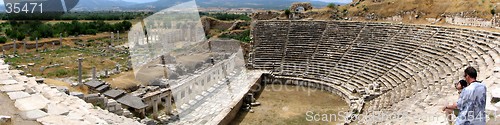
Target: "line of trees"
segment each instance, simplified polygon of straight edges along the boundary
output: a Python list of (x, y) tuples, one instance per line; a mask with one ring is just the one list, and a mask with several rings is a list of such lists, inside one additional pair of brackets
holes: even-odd
[(222, 36), (218, 36), (221, 38), (228, 38), (237, 40), (247, 43), (251, 41), (250, 34), (250, 30), (244, 30), (244, 31), (240, 33), (224, 34), (220, 35)]
[(32, 14), (14, 14), (0, 13), (0, 19), (3, 20), (131, 20), (140, 17), (146, 17), (154, 13), (152, 12), (106, 12), (102, 11), (104, 12), (73, 12), (64, 14), (62, 13), (54, 13)]
[(251, 19), (250, 17), (245, 14), (239, 14), (223, 13), (214, 13), (200, 12), (199, 16), (207, 16), (215, 18), (220, 20), (224, 20), (228, 21), (233, 20), (241, 20), (250, 21)]
[(60, 22), (53, 24), (47, 23), (43, 23), (40, 21), (12, 21), (6, 22), (7, 24), (2, 24), (2, 26), (11, 26), (5, 30), (5, 34), (11, 39), (22, 40), (29, 36), (31, 40), (35, 40), (36, 37), (40, 38), (44, 38), (59, 37), (59, 33), (63, 33), (63, 36), (75, 35), (79, 35), (83, 34), (88, 35), (94, 35), (101, 32), (114, 32), (118, 31), (123, 32), (128, 31), (132, 27), (132, 23), (128, 21), (124, 21), (116, 23), (110, 24), (112, 23), (107, 23), (101, 20), (102, 21), (84, 22), (73, 21), (71, 22)]

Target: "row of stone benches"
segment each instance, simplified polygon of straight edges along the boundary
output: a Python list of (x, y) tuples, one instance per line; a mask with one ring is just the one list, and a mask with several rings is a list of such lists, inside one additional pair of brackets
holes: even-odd
[[(446, 43), (442, 45), (446, 47), (446, 48), (443, 49), (445, 50), (450, 50), (452, 47), (448, 45), (450, 44)], [(313, 70), (315, 69), (310, 67), (305, 67), (309, 70), (307, 71), (311, 70), (309, 71), (315, 71), (317, 70)], [(443, 55), (442, 54), (442, 53), (434, 51), (437, 52), (433, 54)], [(321, 72), (315, 72), (311, 74), (317, 74)], [(315, 62), (315, 60), (310, 61), (313, 62)], [(294, 69), (294, 68), (297, 69), (296, 67), (291, 68)], [(315, 65), (317, 64), (313, 64), (311, 65)], [(324, 63), (327, 65), (329, 64)], [(387, 52), (390, 53), (391, 53), (391, 52)], [(437, 38), (439, 38), (438, 36)], [(395, 51), (391, 51), (393, 52)], [(326, 60), (325, 62), (327, 62)], [(310, 64), (309, 66), (311, 66)], [(300, 67), (299, 69), (301, 69)]]
[[(447, 73), (447, 75), (450, 75), (450, 72), (453, 72), (455, 78), (459, 79), (460, 77), (459, 73), (457, 71), (459, 70), (452, 70), (455, 69), (459, 69), (460, 66), (454, 65), (445, 65), (454, 62), (459, 62), (466, 63), (465, 61), (469, 62), (469, 61), (462, 59), (460, 59), (460, 57), (465, 58), (471, 58), (471, 56), (465, 54), (472, 54), (472, 56), (478, 56), (486, 52), (482, 51), (485, 50), (493, 49), (495, 48), (483, 49), (477, 49), (477, 47), (473, 47), (472, 45), (461, 45), (461, 46), (456, 49), (458, 50), (451, 51), (452, 56), (445, 56), (442, 60), (438, 60), (443, 67), (450, 66), (447, 71), (437, 71)], [(492, 58), (492, 56), (497, 56), (499, 52), (487, 51), (490, 53), (484, 56), (478, 58), (480, 59), (474, 58), (477, 60), (471, 61), (478, 64), (491, 67), (493, 65), (483, 65), (486, 63), (490, 64), (494, 64), (495, 63)], [(487, 69), (489, 67), (478, 66), (479, 70)], [(470, 42), (462, 42), (459, 44), (470, 44)], [(444, 83), (452, 83), (450, 82), (452, 81), (448, 80)], [(439, 88), (435, 86), (435, 90), (439, 90)], [(444, 84), (442, 83), (441, 83), (437, 85)], [(445, 70), (448, 68), (444, 68)], [(420, 78), (424, 78), (426, 77), (422, 77)], [(462, 53), (459, 52), (464, 52)], [(491, 56), (488, 55), (493, 55)]]

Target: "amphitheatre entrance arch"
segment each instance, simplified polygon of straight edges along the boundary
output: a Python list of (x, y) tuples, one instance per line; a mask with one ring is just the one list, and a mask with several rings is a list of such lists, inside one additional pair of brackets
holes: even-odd
[(296, 12), (303, 12), (308, 11), (313, 9), (313, 5), (312, 7), (311, 3), (303, 2), (305, 3), (294, 3), (290, 6), (290, 10)]

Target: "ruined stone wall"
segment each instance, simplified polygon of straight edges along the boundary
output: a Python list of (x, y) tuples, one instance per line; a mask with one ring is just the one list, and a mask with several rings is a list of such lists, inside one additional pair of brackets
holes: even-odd
[(445, 20), (447, 23), (455, 25), (464, 26), (471, 26), (480, 27), (491, 28), (495, 27), (495, 25), (492, 21), (481, 18), (470, 18), (454, 16), (452, 17), (446, 17)]
[(274, 19), (280, 17), (281, 13), (280, 12), (270, 11), (264, 11), (260, 12), (252, 13), (251, 17), (253, 21), (254, 20), (269, 20)]
[(208, 33), (210, 29), (217, 29), (223, 31), (223, 30), (227, 30), (232, 27), (234, 22), (230, 21), (223, 21), (219, 20), (209, 17), (204, 17), (200, 19), (203, 25), (203, 27), (206, 33)]
[[(24, 49), (24, 43), (19, 41), (18, 42), (17, 40), (16, 45), (13, 44), (15, 43), (10, 43), (2, 45), (3, 46), (5, 50), (13, 49), (14, 47), (14, 46), (19, 50), (17, 51)], [(43, 48), (44, 46), (49, 47), (53, 45), (53, 44), (59, 46), (57, 45), (61, 45), (60, 44), (59, 40), (56, 40), (54, 41), (45, 42), (41, 43), (43, 42), (38, 43), (38, 46), (40, 50), (42, 46)], [(30, 43), (26, 43), (26, 49), (35, 49), (37, 44), (34, 42), (28, 42)], [(2, 48), (0, 48), (0, 52), (2, 52)]]

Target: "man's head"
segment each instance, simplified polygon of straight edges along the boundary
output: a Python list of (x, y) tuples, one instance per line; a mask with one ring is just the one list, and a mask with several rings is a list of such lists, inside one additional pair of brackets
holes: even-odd
[(477, 76), (477, 72), (475, 68), (471, 67), (467, 67), (464, 71), (464, 79), (468, 82), (466, 83), (470, 84), (475, 81), (476, 81)]

